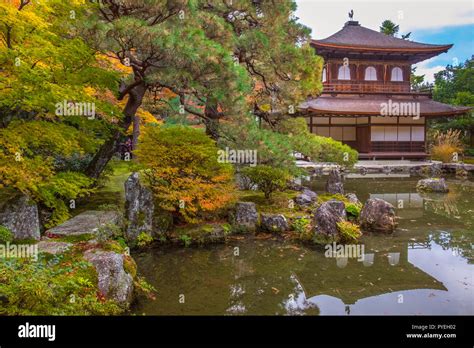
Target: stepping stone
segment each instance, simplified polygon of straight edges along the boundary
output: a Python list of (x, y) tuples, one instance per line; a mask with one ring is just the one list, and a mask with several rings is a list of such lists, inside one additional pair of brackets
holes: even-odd
[(45, 241), (40, 241), (37, 245), (39, 254), (40, 253), (46, 253), (54, 255), (60, 254), (65, 252), (71, 248), (72, 244), (72, 243), (63, 242)]
[(49, 237), (54, 237), (77, 236), (88, 234), (94, 234), (98, 231), (99, 227), (109, 224), (120, 225), (122, 218), (118, 212), (114, 211), (85, 211), (60, 225), (46, 231), (46, 235)]

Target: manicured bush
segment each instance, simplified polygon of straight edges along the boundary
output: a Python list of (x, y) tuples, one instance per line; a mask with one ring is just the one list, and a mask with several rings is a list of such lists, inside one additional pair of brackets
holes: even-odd
[(286, 170), (265, 165), (258, 165), (254, 167), (247, 167), (242, 170), (242, 175), (246, 176), (253, 183), (258, 186), (258, 190), (262, 191), (267, 199), (270, 199), (273, 192), (277, 191), (281, 191), (286, 188), (287, 182), (290, 178), (289, 174)]
[(195, 223), (214, 216), (234, 198), (233, 168), (230, 164), (218, 162), (218, 149), (214, 141), (209, 138), (203, 130), (179, 125), (170, 126), (144, 126), (138, 149), (134, 152), (139, 162), (143, 165), (146, 181), (156, 198), (156, 206), (171, 212), (178, 218), (190, 223)]

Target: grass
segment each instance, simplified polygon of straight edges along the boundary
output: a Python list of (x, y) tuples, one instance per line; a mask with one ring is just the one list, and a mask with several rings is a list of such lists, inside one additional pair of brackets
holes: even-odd
[(76, 209), (71, 211), (74, 216), (88, 210), (101, 210), (101, 206), (108, 205), (116, 205), (120, 208), (124, 207), (125, 193), (124, 184), (127, 179), (132, 173), (134, 164), (133, 162), (114, 159), (109, 162), (108, 166), (112, 173), (106, 177), (102, 186), (101, 185), (93, 195), (77, 200)]

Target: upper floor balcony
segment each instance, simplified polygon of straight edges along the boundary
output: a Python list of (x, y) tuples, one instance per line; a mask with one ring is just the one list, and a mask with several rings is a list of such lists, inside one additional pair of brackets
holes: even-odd
[(349, 93), (362, 94), (398, 94), (421, 95), (426, 95), (431, 96), (432, 92), (431, 89), (412, 89), (409, 83), (387, 83), (383, 84), (379, 83), (355, 83), (352, 81), (339, 81), (332, 83), (323, 83), (323, 92), (328, 93), (344, 93), (351, 94)]

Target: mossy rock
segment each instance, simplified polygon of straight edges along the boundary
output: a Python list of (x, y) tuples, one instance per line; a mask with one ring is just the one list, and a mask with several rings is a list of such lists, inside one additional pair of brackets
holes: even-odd
[(185, 246), (196, 245), (204, 245), (208, 244), (221, 243), (225, 242), (227, 236), (232, 233), (232, 227), (227, 223), (205, 223), (207, 224), (190, 225), (179, 227), (172, 232), (172, 240)]

